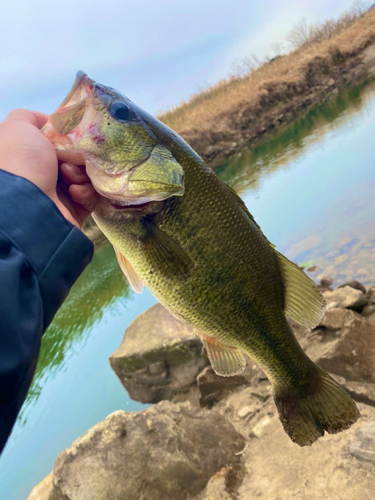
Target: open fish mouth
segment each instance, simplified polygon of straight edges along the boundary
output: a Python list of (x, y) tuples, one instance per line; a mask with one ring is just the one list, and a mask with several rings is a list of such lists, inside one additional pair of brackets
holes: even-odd
[[(78, 71), (72, 87), (56, 111), (50, 115), (47, 123), (41, 131), (53, 143), (59, 160), (81, 165), (85, 164), (87, 173), (95, 190), (103, 197), (108, 199), (115, 208), (137, 207), (155, 201), (162, 201), (172, 196), (182, 196), (184, 192), (184, 173), (181, 166), (166, 147), (158, 142), (139, 117), (127, 98), (113, 89), (102, 85), (89, 78), (85, 72)], [(113, 103), (116, 108), (115, 112), (111, 108)]]
[(69, 134), (73, 129), (79, 125), (83, 118), (86, 108), (89, 95), (93, 94), (94, 87), (94, 83), (83, 71), (79, 71), (76, 76), (74, 83), (70, 91), (56, 111), (49, 116), (49, 121), (57, 133), (64, 135)]

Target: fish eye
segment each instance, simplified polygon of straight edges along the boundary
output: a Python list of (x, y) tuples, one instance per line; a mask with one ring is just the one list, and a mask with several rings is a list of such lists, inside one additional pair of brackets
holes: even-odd
[(128, 106), (124, 103), (119, 101), (114, 101), (111, 105), (109, 110), (112, 117), (117, 120), (121, 122), (127, 121), (130, 117), (130, 110)]

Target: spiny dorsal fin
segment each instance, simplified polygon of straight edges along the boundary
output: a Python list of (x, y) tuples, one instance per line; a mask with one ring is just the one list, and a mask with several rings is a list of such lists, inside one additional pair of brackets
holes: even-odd
[(246, 365), (246, 361), (244, 356), (241, 351), (234, 347), (227, 346), (219, 342), (216, 338), (208, 336), (200, 332), (197, 332), (203, 343), (212, 367), (216, 374), (226, 377), (236, 375), (242, 373)]
[(144, 287), (142, 282), (130, 263), (119, 250), (115, 247), (113, 247), (120, 267), (127, 279), (131, 287), (135, 293), (140, 294), (142, 293)]
[(156, 266), (161, 267), (162, 272), (168, 273), (185, 278), (188, 276), (189, 272), (193, 265), (192, 261), (182, 248), (168, 235), (158, 228), (150, 221), (146, 219), (143, 219), (143, 224), (147, 231), (147, 235), (144, 242), (148, 247), (148, 251), (156, 262)]
[(285, 298), (285, 306), (284, 311), (294, 321), (308, 328), (312, 328), (319, 324), (325, 313), (325, 300), (315, 284), (298, 266), (291, 262), (284, 256), (275, 250), (278, 260), (285, 288), (284, 296)]

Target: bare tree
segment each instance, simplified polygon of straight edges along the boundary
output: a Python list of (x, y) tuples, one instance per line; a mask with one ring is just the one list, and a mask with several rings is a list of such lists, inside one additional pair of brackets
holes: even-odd
[(364, 0), (355, 0), (352, 5), (351, 10), (351, 11), (356, 17), (360, 17), (369, 10), (369, 6), (370, 7), (368, 2)]
[(287, 41), (291, 44), (293, 48), (298, 48), (308, 43), (310, 36), (310, 29), (307, 23), (305, 17), (295, 25), (286, 37)]
[(237, 60), (232, 63), (232, 74), (237, 77), (242, 77), (246, 76), (256, 69), (261, 65), (261, 62), (254, 53), (249, 57)]

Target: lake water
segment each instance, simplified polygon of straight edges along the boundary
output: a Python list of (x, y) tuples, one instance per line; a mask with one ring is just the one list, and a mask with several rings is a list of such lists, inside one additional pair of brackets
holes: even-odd
[[(375, 83), (367, 83), (338, 94), (304, 118), (283, 129), (253, 150), (245, 150), (220, 167), (218, 172), (242, 197), (269, 240), (293, 261), (318, 268), (310, 276), (317, 281), (322, 275), (333, 277), (336, 285), (348, 280), (357, 279), (368, 285), (375, 283)], [(107, 246), (97, 252), (92, 263), (77, 282), (44, 337), (37, 372), (26, 403), (0, 460), (0, 498), (5, 500), (25, 500), (33, 486), (51, 471), (58, 453), (89, 428), (117, 409), (138, 411), (146, 407), (130, 399), (109, 365), (108, 357), (120, 344), (125, 329), (134, 318), (157, 301), (146, 291), (139, 297), (130, 290), (118, 267), (111, 247)]]

